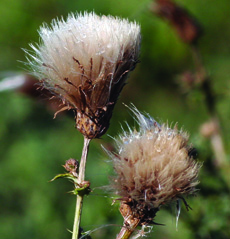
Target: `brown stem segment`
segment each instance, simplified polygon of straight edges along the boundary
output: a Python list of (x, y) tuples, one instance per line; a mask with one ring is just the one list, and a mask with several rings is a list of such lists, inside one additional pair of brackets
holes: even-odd
[[(79, 231), (81, 216), (83, 201), (84, 194), (79, 193), (77, 196), (76, 206), (74, 222), (73, 228), (72, 239), (78, 239), (79, 237)], [(85, 169), (86, 163), (89, 147), (90, 139), (84, 137), (84, 144), (82, 152), (82, 155), (79, 168), (79, 172), (78, 183), (80, 187), (84, 181), (85, 177)]]
[(131, 237), (129, 236), (131, 236), (139, 222), (139, 220), (137, 224), (137, 225), (133, 225), (133, 228), (131, 228), (131, 226), (124, 225), (126, 224), (124, 221), (124, 224), (120, 232), (117, 236), (116, 239), (127, 239)]
[(134, 217), (131, 209), (130, 206), (124, 203), (121, 203), (120, 210), (122, 217), (123, 215), (124, 220), (123, 227), (122, 227), (120, 232), (117, 236), (116, 239), (126, 239), (130, 238), (130, 237), (135, 230), (138, 225), (139, 225), (140, 221), (140, 219)]

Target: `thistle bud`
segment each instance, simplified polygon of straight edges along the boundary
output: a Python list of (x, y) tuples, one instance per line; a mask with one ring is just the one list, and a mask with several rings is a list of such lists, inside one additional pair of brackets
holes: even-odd
[[(145, 224), (152, 223), (157, 212), (162, 205), (167, 204), (178, 199), (182, 199), (185, 203), (186, 207), (188, 207), (184, 199), (184, 196), (195, 192), (195, 187), (198, 183), (197, 177), (201, 165), (193, 159), (190, 153), (191, 147), (188, 143), (188, 136), (185, 132), (178, 130), (176, 126), (171, 128), (166, 124), (159, 125), (154, 119), (149, 116), (145, 116), (139, 112), (136, 108), (132, 109), (136, 117), (138, 123), (140, 127), (139, 131), (130, 129), (129, 132), (124, 132), (116, 141), (118, 152), (111, 155), (116, 176), (111, 181), (111, 186), (121, 201), (121, 206), (120, 210), (123, 215), (128, 213), (133, 222), (138, 219), (139, 224)], [(126, 224), (130, 224), (127, 220)]]
[(53, 20), (51, 27), (45, 25), (40, 28), (39, 32), (41, 39), (41, 43), (36, 45), (30, 45), (34, 52), (26, 51), (29, 64), (36, 77), (40, 79), (41, 85), (53, 93), (53, 95), (62, 101), (63, 107), (59, 112), (65, 110), (74, 110), (76, 117), (76, 127), (84, 136), (90, 139), (99, 137), (105, 133), (109, 126), (109, 121), (111, 117), (114, 106), (127, 78), (129, 72), (133, 70), (138, 60), (140, 41), (140, 27), (134, 22), (130, 24), (127, 20), (123, 20), (110, 16), (98, 16), (94, 13), (83, 13), (85, 14), (69, 15), (66, 21), (62, 20)]
[(73, 176), (78, 177), (78, 172), (79, 162), (76, 160), (72, 158), (68, 160), (67, 160), (64, 166), (63, 164), (63, 166), (66, 170), (67, 171), (73, 175)]

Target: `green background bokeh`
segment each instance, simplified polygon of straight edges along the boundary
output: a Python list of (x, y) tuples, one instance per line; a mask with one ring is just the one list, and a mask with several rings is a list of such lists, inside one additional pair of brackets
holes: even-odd
[[(37, 30), (43, 22), (50, 23), (52, 19), (61, 16), (66, 17), (69, 12), (94, 11), (98, 14), (112, 15), (137, 21), (142, 27), (142, 41), (140, 62), (128, 81), (115, 108), (108, 134), (115, 137), (121, 131), (120, 123), (127, 121), (132, 127), (135, 123), (128, 110), (122, 103), (134, 103), (140, 111), (146, 111), (158, 121), (178, 122), (191, 136), (190, 140), (199, 152), (199, 160), (203, 162), (197, 196), (187, 200), (193, 209), (189, 213), (183, 208), (179, 221), (178, 230), (176, 230), (176, 215), (174, 211), (174, 205), (166, 207), (159, 212), (155, 220), (167, 226), (154, 226), (149, 238), (205, 239), (230, 238), (230, 203), (229, 190), (222, 174), (213, 165), (213, 154), (208, 140), (202, 138), (199, 132), (200, 127), (209, 117), (204, 101), (204, 97), (199, 90), (183, 94), (177, 78), (183, 71), (194, 69), (191, 52), (188, 46), (180, 41), (174, 31), (168, 24), (152, 14), (149, 10), (150, 0), (71, 0), (67, 1), (63, 0), (0, 0), (0, 81), (12, 73), (23, 72), (25, 67), (20, 61), (26, 61), (22, 48), (29, 48), (28, 44), (39, 41)], [(68, 158), (80, 158), (83, 141), (83, 137), (74, 127), (74, 120), (71, 114), (60, 114), (54, 121), (52, 111), (44, 105), (44, 101), (38, 102), (28, 96), (12, 91), (0, 92), (0, 238), (9, 239), (47, 239), (53, 238), (58, 239), (71, 238), (72, 224), (75, 206), (75, 197), (67, 193), (73, 186), (66, 180), (49, 181), (53, 176), (65, 170), (61, 167)], [(230, 0), (204, 0), (180, 0), (179, 2), (189, 10), (203, 25), (205, 34), (200, 41), (200, 47), (205, 65), (210, 75), (217, 101), (217, 107), (221, 121), (226, 151), (229, 156), (230, 129), (229, 125), (230, 113), (230, 80), (230, 23), (228, 19), (230, 12)], [(92, 193), (84, 201), (82, 225), (85, 231), (94, 230), (91, 238), (114, 238), (123, 222), (116, 203), (112, 207), (113, 197), (102, 187), (108, 184), (108, 175), (112, 175), (112, 166), (100, 145), (111, 143), (112, 139), (106, 135), (99, 140), (94, 140), (91, 144), (86, 173), (86, 178), (91, 181)]]

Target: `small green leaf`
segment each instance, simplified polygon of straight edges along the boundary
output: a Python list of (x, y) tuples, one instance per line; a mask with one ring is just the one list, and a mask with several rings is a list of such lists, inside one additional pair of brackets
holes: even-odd
[(73, 193), (75, 195), (82, 195), (80, 196), (88, 195), (91, 191), (91, 190), (88, 185), (86, 185), (80, 188), (76, 188), (70, 192)]
[(66, 178), (72, 181), (76, 184), (77, 184), (77, 178), (73, 176), (73, 175), (69, 173), (64, 173), (66, 174), (60, 174), (56, 175), (53, 179), (50, 180), (51, 182), (57, 179), (62, 178)]

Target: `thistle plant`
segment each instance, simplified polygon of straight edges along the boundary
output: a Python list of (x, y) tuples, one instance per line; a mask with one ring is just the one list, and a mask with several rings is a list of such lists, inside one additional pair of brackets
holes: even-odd
[[(84, 13), (82, 14), (70, 14), (67, 19), (53, 20), (50, 27), (45, 24), (40, 28), (39, 33), (41, 39), (39, 44), (35, 45), (31, 44), (32, 51), (25, 50), (27, 54), (28, 64), (34, 74), (40, 81), (40, 86), (50, 91), (54, 97), (60, 99), (61, 103), (61, 108), (56, 112), (55, 117), (60, 111), (69, 110), (73, 110), (75, 114), (76, 128), (84, 135), (84, 143), (81, 160), (79, 167), (79, 174), (75, 162), (73, 166), (66, 163), (65, 167), (69, 173), (55, 177), (66, 177), (70, 179), (74, 182), (75, 188), (74, 192), (77, 194), (77, 200), (74, 225), (72, 238), (78, 238), (81, 211), (84, 194), (89, 193), (89, 182), (85, 182), (85, 168), (89, 145), (91, 139), (98, 138), (105, 134), (108, 128), (113, 109), (120, 93), (125, 84), (129, 72), (133, 70), (138, 60), (140, 43), (140, 28), (138, 24), (110, 16), (98, 16), (94, 13)], [(74, 161), (69, 161), (70, 164)]]
[(129, 129), (129, 132), (123, 132), (116, 141), (117, 147), (117, 153), (110, 154), (116, 175), (111, 181), (111, 187), (115, 194), (119, 195), (120, 205), (120, 212), (124, 219), (123, 226), (116, 239), (129, 238), (134, 231), (136, 227), (140, 225), (145, 226), (153, 223), (154, 217), (163, 205), (176, 201), (181, 200), (185, 203), (187, 210), (189, 207), (184, 198), (187, 195), (192, 194), (196, 191), (195, 187), (198, 183), (197, 177), (201, 165), (193, 159), (190, 153), (192, 147), (188, 143), (188, 135), (184, 132), (176, 127), (171, 128), (166, 124), (159, 125), (154, 119), (147, 115), (147, 117), (142, 114), (133, 106), (132, 110), (140, 127), (139, 131)]
[[(50, 91), (56, 99), (60, 100), (60, 107), (54, 117), (61, 111), (72, 110), (75, 114), (76, 127), (84, 137), (84, 144), (80, 163), (72, 158), (66, 161), (64, 167), (68, 173), (56, 175), (53, 180), (62, 177), (69, 179), (75, 184), (73, 192), (77, 197), (72, 239), (76, 239), (80, 237), (79, 229), (84, 195), (90, 194), (90, 182), (85, 181), (85, 170), (90, 141), (104, 135), (109, 127), (109, 124), (115, 104), (130, 72), (134, 69), (138, 61), (140, 44), (140, 28), (138, 24), (110, 16), (99, 16), (94, 13), (84, 13), (82, 14), (70, 14), (67, 19), (53, 20), (50, 27), (45, 24), (40, 28), (39, 33), (41, 39), (39, 44), (30, 44), (32, 50), (26, 50), (29, 67), (35, 76), (39, 79), (40, 87)], [(116, 141), (118, 149), (118, 153), (110, 153), (116, 174), (111, 180), (111, 188), (119, 197), (121, 214), (124, 219), (124, 224), (117, 238), (129, 238), (137, 226), (146, 226), (154, 223), (155, 216), (162, 206), (172, 202), (182, 200), (188, 210), (189, 206), (183, 197), (196, 191), (195, 187), (198, 183), (197, 179), (200, 166), (190, 155), (191, 147), (188, 143), (188, 136), (185, 132), (178, 130), (176, 126), (171, 128), (166, 124), (159, 125), (151, 116), (144, 116), (132, 105), (132, 110), (140, 127), (139, 131), (129, 129), (129, 132), (124, 132)]]

